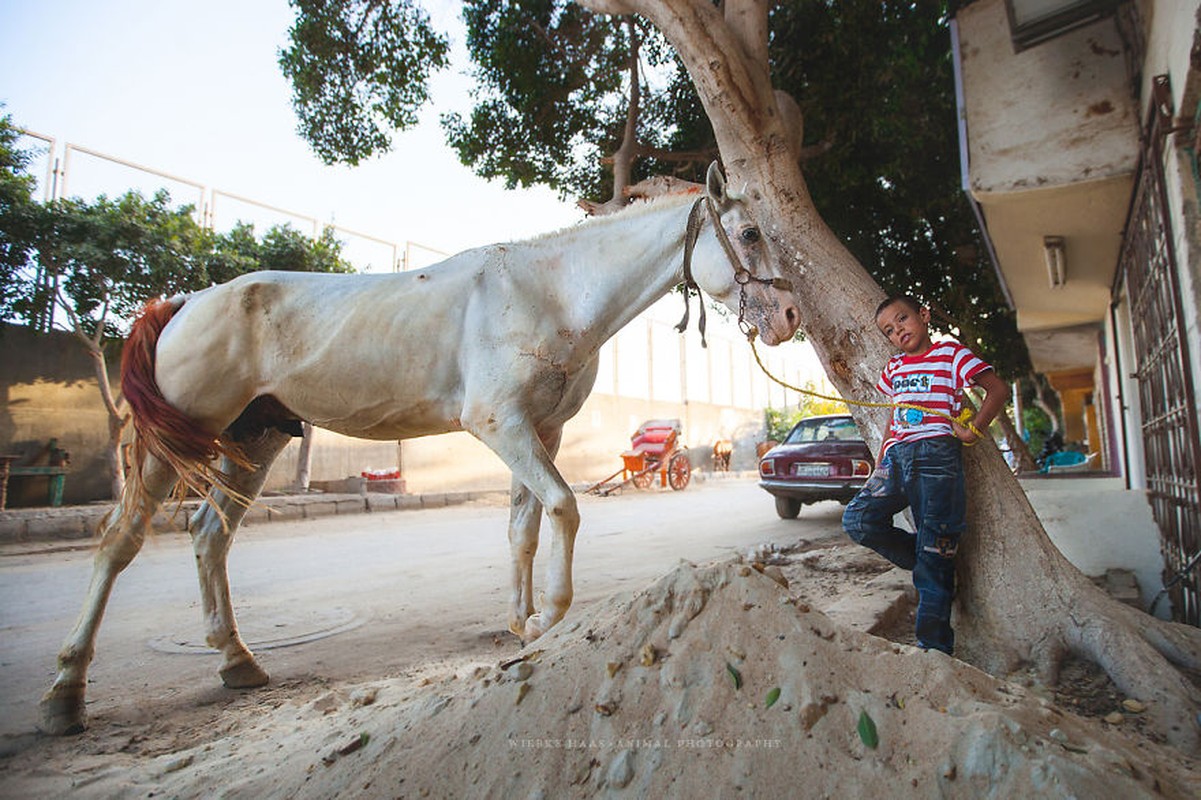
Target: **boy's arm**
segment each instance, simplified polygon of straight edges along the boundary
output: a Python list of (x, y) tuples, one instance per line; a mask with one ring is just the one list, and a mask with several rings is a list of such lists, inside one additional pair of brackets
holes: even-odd
[[(996, 416), (1003, 408), (1009, 396), (1009, 387), (995, 373), (992, 369), (988, 369), (975, 376), (973, 382), (985, 391), (985, 397), (979, 409), (971, 422), (972, 426), (983, 434)], [(967, 443), (973, 443), (979, 438), (972, 429), (955, 424), (957, 438)]]
[(875, 462), (878, 468), (883, 459), (884, 449), (892, 435), (892, 414), (890, 414), (880, 443), (880, 448), (876, 456)]

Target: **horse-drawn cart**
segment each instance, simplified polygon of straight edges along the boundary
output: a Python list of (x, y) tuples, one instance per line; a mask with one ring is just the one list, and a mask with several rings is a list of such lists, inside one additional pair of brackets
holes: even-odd
[(650, 488), (654, 480), (655, 473), (659, 473), (660, 486), (669, 486), (674, 490), (683, 490), (690, 481), (692, 467), (686, 452), (678, 442), (682, 429), (678, 419), (651, 420), (642, 424), (631, 438), (631, 449), (622, 453), (623, 468), (589, 488), (585, 492), (606, 496), (631, 484), (640, 489)]

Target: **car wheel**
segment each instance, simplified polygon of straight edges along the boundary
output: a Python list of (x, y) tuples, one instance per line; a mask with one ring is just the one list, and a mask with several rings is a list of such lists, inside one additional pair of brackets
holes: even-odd
[(783, 519), (793, 519), (797, 517), (800, 511), (802, 502), (796, 498), (776, 496), (775, 499), (775, 505), (778, 516)]

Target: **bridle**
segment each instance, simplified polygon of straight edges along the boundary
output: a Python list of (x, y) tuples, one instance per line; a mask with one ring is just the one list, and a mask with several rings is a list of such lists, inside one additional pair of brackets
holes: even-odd
[(737, 324), (745, 336), (753, 327), (745, 321), (746, 301), (746, 286), (753, 282), (771, 286), (782, 291), (792, 291), (791, 282), (784, 278), (762, 278), (755, 275), (741, 263), (739, 256), (720, 221), (720, 217), (711, 197), (707, 195), (695, 201), (689, 213), (684, 240), (683, 265), (685, 313), (676, 330), (682, 334), (687, 330), (690, 314), (690, 291), (695, 291), (698, 297), (699, 313), (698, 328), (701, 335), (702, 347), (708, 347), (705, 339), (706, 313), (700, 288), (693, 278), (691, 269), (692, 255), (703, 224), (700, 213), (702, 204), (706, 206), (717, 237), (734, 271), (734, 281), (739, 287), (739, 304)]

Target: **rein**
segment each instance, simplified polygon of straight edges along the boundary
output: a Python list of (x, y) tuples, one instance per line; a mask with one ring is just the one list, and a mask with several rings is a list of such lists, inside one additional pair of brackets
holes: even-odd
[(755, 275), (742, 264), (739, 256), (720, 221), (720, 217), (711, 198), (705, 196), (698, 199), (691, 208), (686, 226), (683, 261), (685, 313), (676, 329), (680, 334), (686, 331), (690, 315), (690, 290), (695, 290), (698, 298), (699, 312), (698, 328), (701, 335), (702, 347), (708, 347), (705, 339), (706, 315), (703, 296), (693, 277), (691, 268), (692, 254), (703, 224), (699, 214), (702, 203), (707, 207), (716, 235), (734, 271), (734, 281), (740, 286), (738, 321), (739, 329), (746, 335), (755, 328), (745, 321), (746, 301), (746, 286), (752, 282), (768, 285), (783, 291), (791, 291), (791, 283), (785, 278), (761, 278)]

